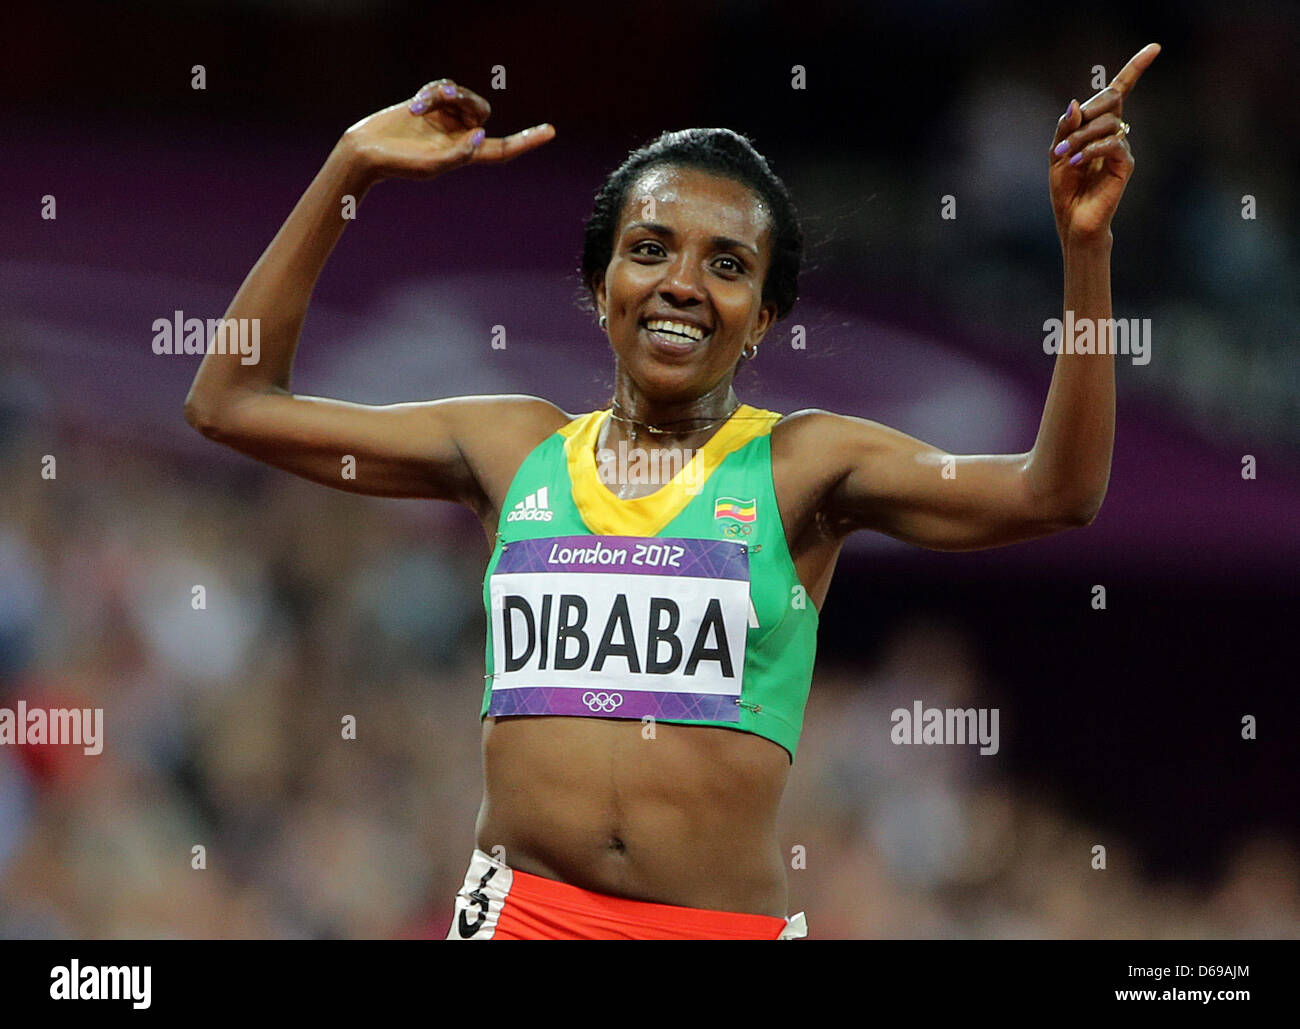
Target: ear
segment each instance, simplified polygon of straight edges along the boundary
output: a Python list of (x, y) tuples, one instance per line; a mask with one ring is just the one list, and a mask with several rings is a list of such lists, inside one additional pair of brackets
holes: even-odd
[(768, 303), (761, 308), (750, 341), (751, 346), (758, 346), (768, 331), (777, 320), (777, 306), (773, 303)]
[(598, 315), (605, 313), (606, 299), (606, 292), (604, 275), (594, 276), (591, 287), (597, 303), (597, 311)]

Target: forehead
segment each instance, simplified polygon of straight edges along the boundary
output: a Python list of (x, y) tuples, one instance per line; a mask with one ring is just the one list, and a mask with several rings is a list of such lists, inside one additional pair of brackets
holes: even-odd
[(645, 171), (630, 185), (619, 226), (641, 219), (647, 198), (654, 198), (654, 220), (684, 232), (696, 229), (758, 245), (772, 223), (767, 204), (752, 189), (733, 179), (698, 169), (659, 165)]

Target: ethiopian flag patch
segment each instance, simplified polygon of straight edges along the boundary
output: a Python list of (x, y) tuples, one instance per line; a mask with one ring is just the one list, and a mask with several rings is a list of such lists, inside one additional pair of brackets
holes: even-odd
[(755, 521), (756, 517), (756, 499), (742, 500), (729, 497), (719, 497), (715, 503), (715, 520), (728, 518), (747, 523)]

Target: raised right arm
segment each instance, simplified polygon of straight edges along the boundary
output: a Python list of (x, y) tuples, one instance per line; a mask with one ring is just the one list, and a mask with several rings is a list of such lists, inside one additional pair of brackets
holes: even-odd
[[(479, 127), (491, 112), (486, 102), (471, 91), (442, 80), (425, 87), (412, 105), (394, 105), (356, 124), (346, 132), (238, 291), (224, 318), (259, 320), (260, 360), (244, 365), (240, 353), (207, 353), (185, 401), (186, 420), (205, 435), (253, 457), (325, 485), (371, 495), (444, 499), (477, 506), (482, 494), (479, 467), (494, 434), (527, 423), (562, 425), (564, 414), (543, 400), (521, 396), (464, 397), (376, 406), (294, 394), (289, 388), (293, 359), (311, 295), (320, 272), (347, 222), (342, 216), (342, 197), (351, 194), (358, 204), (371, 186), (384, 177), (431, 178), (465, 163), (501, 163), (554, 137), (554, 129), (545, 125), (501, 139), (483, 139)], [(355, 458), (355, 478), (343, 478), (343, 458)], [(467, 454), (466, 442), (473, 439), (478, 454)], [(443, 95), (443, 86), (451, 86), (455, 95)]]

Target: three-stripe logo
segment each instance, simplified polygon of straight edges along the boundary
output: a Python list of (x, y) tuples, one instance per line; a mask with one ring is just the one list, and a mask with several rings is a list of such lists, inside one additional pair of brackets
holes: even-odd
[(507, 522), (522, 521), (539, 521), (548, 522), (553, 519), (553, 512), (549, 509), (548, 496), (549, 487), (544, 486), (529, 494), (514, 506), (507, 516)]

